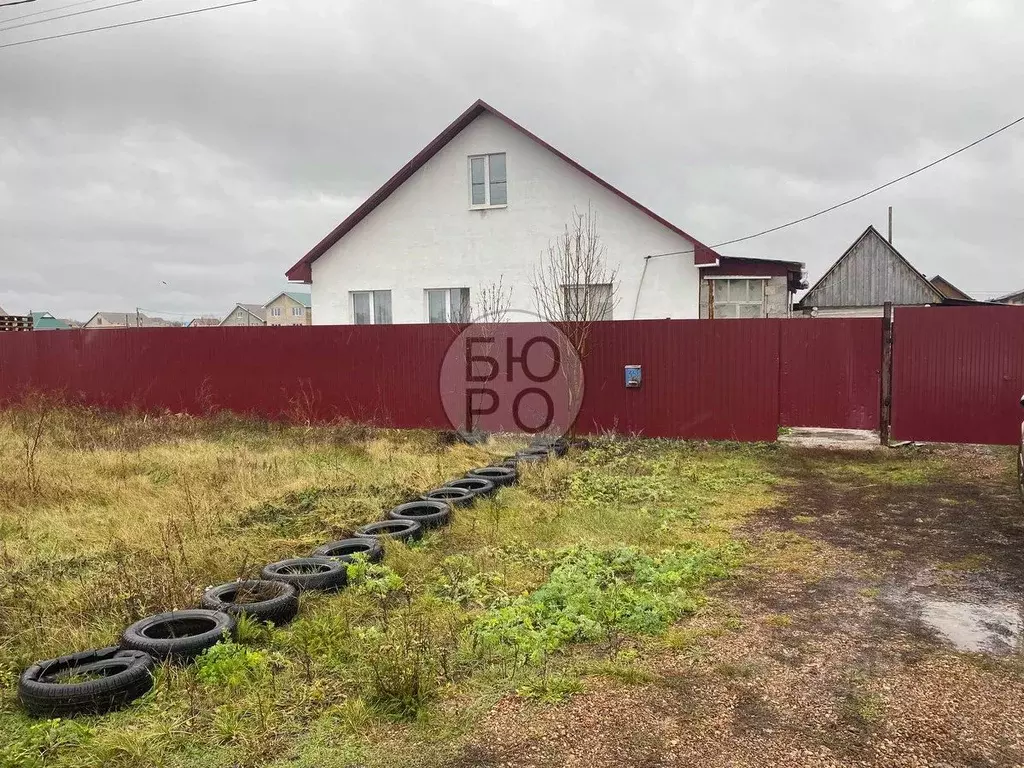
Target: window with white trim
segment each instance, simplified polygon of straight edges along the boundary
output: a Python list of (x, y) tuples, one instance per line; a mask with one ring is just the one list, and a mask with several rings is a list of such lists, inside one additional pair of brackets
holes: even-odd
[(611, 284), (578, 284), (563, 286), (564, 315), (563, 319), (569, 321), (603, 321), (612, 319), (613, 307), (613, 292)]
[(469, 160), (470, 190), (470, 206), (474, 208), (502, 206), (507, 205), (507, 190), (506, 157), (504, 152), (484, 155), (471, 156)]
[(374, 291), (361, 291), (351, 292), (353, 324), (392, 324), (391, 290), (376, 290)]
[(714, 309), (713, 318), (718, 319), (743, 318), (765, 318), (765, 279), (743, 279), (715, 279), (710, 281), (714, 294)]
[(470, 323), (470, 288), (447, 288), (445, 289), (426, 289), (427, 317), (429, 323)]
[(292, 307), (292, 317), (300, 317), (304, 316), (305, 312), (305, 308), (301, 306)]
[(272, 316), (276, 317), (280, 317), (282, 314), (282, 308), (280, 307), (272, 307), (271, 312)]

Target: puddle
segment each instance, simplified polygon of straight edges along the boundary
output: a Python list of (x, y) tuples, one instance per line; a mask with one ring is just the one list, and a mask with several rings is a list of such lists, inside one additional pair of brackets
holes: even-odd
[(940, 581), (932, 570), (926, 568), (906, 583), (892, 587), (883, 593), (883, 600), (899, 609), (904, 617), (924, 627), (941, 640), (964, 652), (980, 652), (1003, 655), (1012, 652), (1024, 646), (1024, 614), (1019, 596), (1008, 592), (977, 576), (967, 578), (960, 584), (954, 586)]
[(923, 600), (920, 610), (920, 620), (960, 651), (1009, 653), (1019, 644), (1024, 626), (1020, 610), (1011, 604), (972, 604), (959, 601)]

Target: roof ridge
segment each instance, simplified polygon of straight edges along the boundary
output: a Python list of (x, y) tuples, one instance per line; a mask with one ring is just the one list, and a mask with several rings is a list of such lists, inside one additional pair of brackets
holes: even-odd
[(480, 98), (446, 127), (419, 152), (373, 193), (336, 227), (286, 272), (287, 279), (294, 282), (311, 283), (311, 265), (399, 188), (433, 157), (485, 111), (491, 114), (540, 145), (581, 173), (679, 236), (693, 243), (693, 256), (695, 265), (714, 265), (720, 258), (720, 254), (612, 185)]

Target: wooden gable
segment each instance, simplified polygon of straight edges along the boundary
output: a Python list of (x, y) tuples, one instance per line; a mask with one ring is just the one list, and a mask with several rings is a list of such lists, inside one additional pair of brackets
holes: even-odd
[(865, 231), (803, 298), (800, 303), (801, 308), (852, 307), (871, 307), (890, 302), (896, 305), (917, 305), (941, 303), (943, 295), (893, 247), (872, 225)]

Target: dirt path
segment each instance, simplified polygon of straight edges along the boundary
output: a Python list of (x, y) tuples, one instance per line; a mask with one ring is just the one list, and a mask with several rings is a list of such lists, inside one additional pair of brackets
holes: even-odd
[(1024, 766), (1024, 662), (1020, 642), (1024, 595), (1024, 510), (1008, 478), (1009, 459), (1001, 451), (963, 450), (933, 454), (899, 467), (873, 466), (871, 457), (792, 451), (780, 452), (780, 466), (788, 478), (787, 502), (752, 519), (746, 531), (763, 563), (723, 589), (714, 606), (679, 629), (674, 647), (658, 653), (649, 666), (655, 681), (632, 685), (593, 678), (583, 694), (562, 705), (542, 707), (514, 698), (503, 700), (457, 764), (463, 766), (840, 766)]

